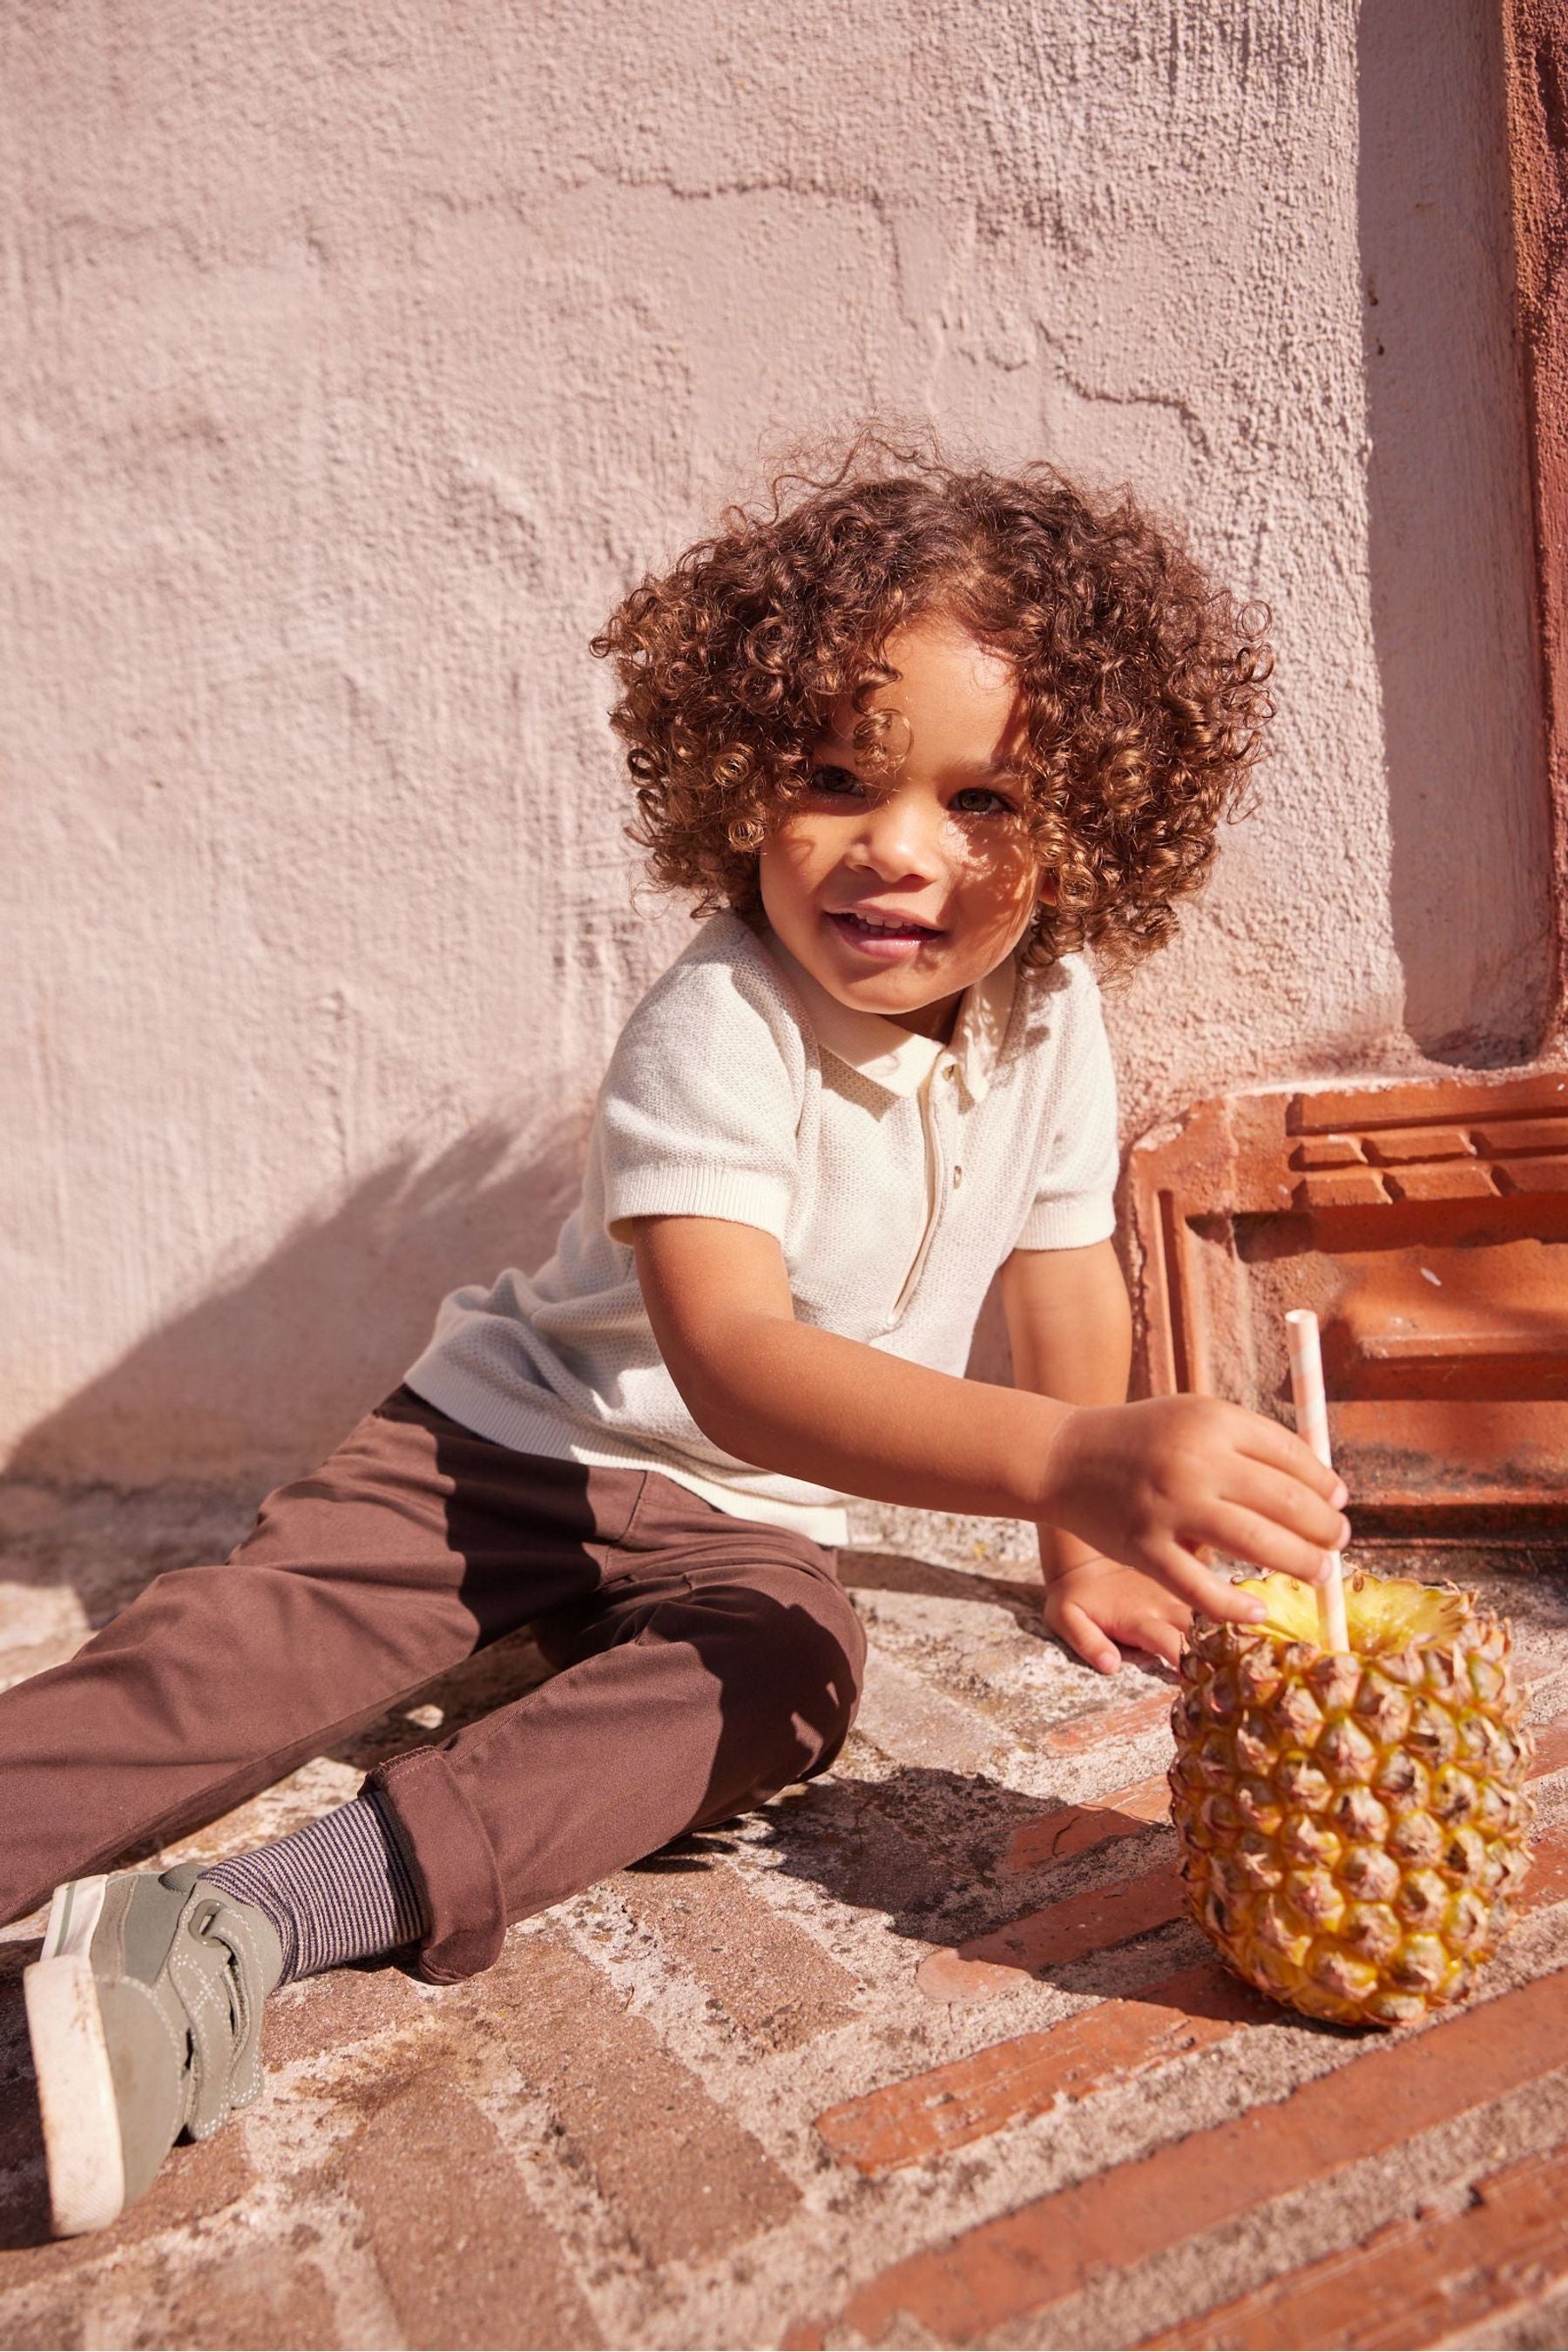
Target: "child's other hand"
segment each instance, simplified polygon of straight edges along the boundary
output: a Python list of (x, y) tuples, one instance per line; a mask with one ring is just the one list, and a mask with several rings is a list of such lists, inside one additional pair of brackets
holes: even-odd
[(1046, 1624), (1089, 1664), (1104, 1675), (1115, 1674), (1123, 1662), (1123, 1651), (1141, 1652), (1176, 1667), (1193, 1611), (1153, 1577), (1100, 1555), (1087, 1555), (1046, 1572), (1043, 1610)]
[(1257, 1622), (1265, 1613), (1261, 1603), (1237, 1591), (1205, 1564), (1213, 1549), (1263, 1570), (1288, 1573), (1308, 1582), (1321, 1581), (1323, 1552), (1342, 1549), (1350, 1531), (1339, 1507), (1347, 1496), (1342, 1484), (1294, 1433), (1261, 1416), (1214, 1398), (1178, 1396), (1075, 1412), (1056, 1434), (1046, 1468), (1049, 1500), (1038, 1517), (1069, 1532), (1094, 1551), (1142, 1572), (1189, 1607), (1224, 1620)]

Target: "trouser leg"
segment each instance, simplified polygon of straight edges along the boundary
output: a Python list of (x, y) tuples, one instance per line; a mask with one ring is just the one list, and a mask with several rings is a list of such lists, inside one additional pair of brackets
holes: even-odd
[(648, 1853), (685, 1831), (725, 1820), (830, 1764), (854, 1718), (865, 1645), (854, 1612), (822, 1553), (805, 1541), (708, 1512), (658, 1477), (617, 1562), (624, 1569), (586, 1608), (563, 1610), (534, 1629), (561, 1670), (552, 1681), (439, 1744), (382, 1765), (370, 1779), (422, 1892), (427, 1924), (419, 1964), (432, 1980), (447, 1981), (490, 1965), (508, 1926)]
[(0, 1843), (0, 1920), (27, 1911), (58, 1881), (105, 1867), (133, 1845), (163, 1842), (215, 1816), (343, 1738), (481, 1643), (531, 1622), (561, 1672), (553, 1682), (438, 1745), (399, 1758), (371, 1777), (426, 1911), (423, 1965), (437, 1980), (466, 1974), (493, 1959), (506, 1927), (698, 1825), (726, 1818), (829, 1763), (853, 1718), (865, 1644), (826, 1554), (803, 1538), (726, 1517), (658, 1475), (538, 1460), (490, 1444), (403, 1391), (364, 1421), (317, 1475), (278, 1491), (228, 1565), (165, 1574), (68, 1664), (0, 1694), (0, 1785), (9, 1832)]
[[(400, 1696), (540, 1612), (591, 1594), (603, 1572), (595, 1530), (629, 1514), (642, 1482), (635, 1473), (585, 1474), (571, 1464), (529, 1465), (530, 1539), (520, 1550), (516, 1456), (462, 1430), (403, 1391), (362, 1423), (317, 1475), (281, 1488), (264, 1504), (256, 1529), (226, 1566), (183, 1569), (161, 1576), (70, 1662), (0, 1693), (0, 1921), (30, 1910), (58, 1881), (105, 1867), (134, 1845), (166, 1841), (219, 1814), (374, 1718)], [(596, 1507), (586, 1499), (590, 1478), (600, 1482)]]

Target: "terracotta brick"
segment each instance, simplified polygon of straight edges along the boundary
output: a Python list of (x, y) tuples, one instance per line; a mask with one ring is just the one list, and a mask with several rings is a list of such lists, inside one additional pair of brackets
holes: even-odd
[(183, 2252), (175, 2271), (176, 2290), (146, 2315), (145, 2329), (128, 2337), (128, 2346), (200, 2345), (205, 2352), (266, 2352), (266, 2347), (289, 2347), (291, 2352), (335, 2352), (341, 2342), (331, 2295), (317, 2264), (280, 2259), (276, 2246), (259, 2245), (238, 2251), (227, 2247), (217, 2259), (204, 2263), (194, 2249)]
[[(1279, 2011), (1212, 1960), (1154, 1983), (1131, 2000), (1110, 2000), (1041, 2032), (1019, 2035), (852, 2100), (818, 2116), (818, 2129), (835, 2152), (865, 2171), (889, 2171), (1044, 2114), (1059, 2098), (1087, 2098), (1125, 2074), (1219, 2042), (1246, 2025), (1267, 2025)], [(1568, 1897), (1568, 1829), (1541, 1838), (1515, 1915), (1522, 1917)], [(949, 1992), (946, 2000), (974, 2000), (984, 1992)], [(1016, 1987), (1019, 1977), (1008, 1970), (1000, 1990)]]
[[(976, 2003), (1016, 1990), (1020, 1975), (1036, 1975), (1048, 1966), (1064, 1964), (1150, 1931), (1184, 1915), (1184, 1902), (1179, 1870), (1164, 1866), (1043, 1907), (959, 1947), (931, 1954), (917, 1970), (917, 1985), (929, 1998), (944, 2002)], [(1550, 1832), (1536, 1843), (1533, 1872), (1526, 1884), (1525, 1910), (1557, 1899), (1568, 1864), (1568, 1845)], [(1531, 1778), (1537, 1780), (1568, 1765), (1568, 1714), (1534, 1727), (1536, 1752)]]
[(1397, 1201), (1436, 1202), (1468, 1198), (1495, 1197), (1497, 1188), (1487, 1166), (1478, 1161), (1460, 1161), (1447, 1164), (1406, 1166), (1387, 1169), (1384, 1175), (1390, 1194)]
[(882, 2173), (960, 2147), (1048, 2111), (1060, 2100), (1083, 2098), (1138, 2072), (1225, 2039), (1242, 2022), (1267, 2022), (1279, 2012), (1217, 1965), (1205, 1963), (1171, 1976), (1134, 2000), (1108, 2000), (1051, 2029), (1018, 2037), (828, 2110), (817, 2118), (817, 2130), (833, 2152), (867, 2174)]
[(1001, 1866), (1010, 1874), (1037, 1870), (1079, 1855), (1105, 1842), (1135, 1833), (1169, 1815), (1169, 1786), (1163, 1773), (1110, 1792), (1093, 1805), (1060, 1807), (1035, 1822), (1026, 1822), (1012, 1833)]
[(1367, 1157), (1380, 1165), (1464, 1159), (1472, 1150), (1465, 1130), (1455, 1123), (1385, 1129), (1373, 1133), (1366, 1139)]
[(1480, 1124), (1474, 1129), (1474, 1141), (1479, 1150), (1496, 1158), (1508, 1158), (1542, 1151), (1568, 1153), (1568, 1118), (1508, 1120)]
[(893, 1761), (917, 1765), (936, 1764), (950, 1770), (976, 1772), (994, 1768), (999, 1749), (1007, 1745), (1005, 1732), (949, 1696), (927, 1679), (907, 1672), (873, 1650), (856, 1727), (858, 1732)]
[(596, 2347), (602, 2340), (578, 2294), (558, 2242), (526, 2195), (517, 2167), (488, 2119), (432, 2067), (376, 2109), (343, 2149), (337, 2174), (354, 2204), (405, 2340), (410, 2347)]
[(1506, 1189), (1520, 1193), (1568, 1191), (1568, 1156), (1555, 1157), (1533, 1157), (1499, 1163), (1497, 1172)]
[(1151, 2347), (1214, 2347), (1214, 2352), (1273, 2352), (1273, 2347), (1388, 2347), (1388, 2352), (1450, 2341), (1538, 2301), (1568, 2276), (1568, 2147), (1513, 2164), (1475, 2185), (1468, 2209), (1400, 2220), (1379, 2231), (1364, 2243), (1327, 2257), (1144, 2342)]
[(917, 1986), (929, 1999), (950, 2003), (975, 2003), (1017, 1990), (1020, 1979), (1130, 1940), (1184, 1916), (1184, 1892), (1178, 1868), (1167, 1866), (1123, 1879), (1042, 1908), (1005, 1927), (971, 1939), (956, 1948), (934, 1953), (917, 1969)]
[(1309, 1210), (1350, 1206), (1386, 1205), (1389, 1196), (1378, 1173), (1370, 1168), (1323, 1171), (1304, 1176), (1295, 1189), (1295, 1205)]
[(1563, 2065), (1568, 1971), (1558, 1971), (1406, 2038), (1359, 2049), (1345, 2063), (1284, 2097), (1046, 2197), (896, 2263), (855, 2294), (833, 2328), (877, 2344), (914, 2326), (946, 2346), (965, 2346), (1027, 2320), (1035, 2333), (1052, 2306), (1106, 2275), (1149, 2260), (1351, 2166), (1489, 2104)]
[(78, 2352), (84, 2343), (85, 2315), (77, 2302), (28, 2306), (14, 2315), (0, 2314), (0, 2352), (37, 2352), (38, 2347), (50, 2347), (50, 2352)]
[(766, 2047), (786, 2049), (798, 2046), (855, 2017), (856, 1981), (812, 1936), (777, 1912), (733, 1870), (722, 1864), (704, 1870), (673, 1873), (628, 1870), (616, 1884), (632, 1915), (654, 1930), (676, 1968), (705, 1986), (731, 2021), (750, 2039)]
[(1170, 1721), (1172, 1703), (1171, 1691), (1163, 1688), (1151, 1695), (1117, 1706), (1089, 1712), (1048, 1731), (1037, 1745), (1047, 1753), (1074, 1756), (1121, 1738), (1136, 1736)]
[(1530, 1777), (1533, 1780), (1542, 1779), (1568, 1765), (1568, 1716), (1563, 1716), (1544, 1724), (1532, 1727), (1536, 1750)]
[[(12, 2291), (82, 2270), (167, 2231), (220, 2214), (244, 2198), (254, 2185), (242, 2122), (232, 2122), (206, 2141), (175, 2147), (144, 2194), (110, 2228), (88, 2238), (48, 2242), (47, 2202), (40, 2144), (37, 2161), (5, 2180), (0, 2197), (0, 2246), (5, 2246), (2, 2285)], [(31, 2105), (30, 2079), (25, 2095)]]
[(888, 1781), (836, 1781), (827, 1792), (823, 1812), (812, 1825), (816, 1843), (815, 1864), (826, 1892), (862, 1909), (884, 1912), (895, 1918), (919, 1919), (940, 1908), (952, 1891), (952, 1873), (905, 1822), (913, 1809), (921, 1830), (929, 1832), (929, 1822), (917, 1804), (912, 1810), (903, 1775)]
[(175, 2147), (143, 2197), (115, 2225), (113, 2231), (91, 2241), (96, 2251), (140, 2242), (162, 2231), (215, 2215), (242, 2200), (254, 2183), (242, 2124), (231, 2121), (207, 2140)]
[(434, 2004), (422, 1998), (398, 1969), (389, 1967), (375, 1971), (340, 1969), (287, 1988), (268, 2005), (263, 2037), (263, 2063), (269, 2069), (350, 2046), (391, 2029), (434, 2021)]
[[(1546, 1071), (1498, 1085), (1451, 1076), (1383, 1087), (1211, 1097), (1132, 1148), (1128, 1166), (1149, 1383), (1155, 1393), (1196, 1388), (1275, 1412), (1283, 1371), (1279, 1308), (1306, 1298), (1334, 1302), (1324, 1327), (1334, 1456), (1354, 1496), (1361, 1532), (1515, 1535), (1552, 1529), (1568, 1475), (1568, 1404), (1558, 1380), (1567, 1324), (1549, 1262), (1568, 1177), (1568, 1081)], [(1238, 1252), (1249, 1215), (1272, 1213), (1291, 1205), (1300, 1221), (1277, 1236), (1283, 1255), (1264, 1267)], [(1374, 1165), (1342, 1164), (1342, 1146), (1353, 1139)]]
[(1531, 1867), (1516, 1905), (1517, 1915), (1522, 1916), (1568, 1898), (1568, 1830), (1544, 1833), (1534, 1843)]
[(1503, 1118), (1514, 1112), (1550, 1114), (1568, 1093), (1568, 1085), (1560, 1073), (1542, 1071), (1519, 1078), (1500, 1081), (1415, 1080), (1386, 1086), (1316, 1089), (1291, 1098), (1289, 1118), (1292, 1132), (1311, 1133), (1343, 1129), (1363, 1133), (1397, 1126), (1431, 1124), (1434, 1108), (1448, 1108), (1452, 1117), (1471, 1122)]
[(629, 2012), (601, 1974), (561, 1936), (540, 1934), (514, 1938), (496, 1968), (480, 1979), (485, 2011), (521, 2074), (547, 2097), (570, 2145), (583, 2159), (647, 2261), (708, 2261), (784, 2221), (798, 2202), (798, 2191), (752, 2137), (714, 2101), (692, 2074), (664, 2049), (650, 2021)]
[(1331, 1134), (1318, 1138), (1307, 1139), (1296, 1145), (1289, 1156), (1291, 1168), (1309, 1170), (1336, 1169), (1365, 1162), (1366, 1153), (1359, 1139), (1352, 1135)]

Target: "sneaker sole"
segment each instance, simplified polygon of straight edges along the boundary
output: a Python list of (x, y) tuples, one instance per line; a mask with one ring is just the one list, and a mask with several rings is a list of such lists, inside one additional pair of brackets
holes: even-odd
[(102, 1876), (67, 1883), (55, 1891), (41, 1957), (25, 1970), (24, 1993), (37, 2086), (54, 2231), (63, 2238), (99, 2230), (116, 2219), (124, 2205), (124, 2177), (117, 2102), (90, 1956), (90, 1942), (101, 1911), (107, 1880)]

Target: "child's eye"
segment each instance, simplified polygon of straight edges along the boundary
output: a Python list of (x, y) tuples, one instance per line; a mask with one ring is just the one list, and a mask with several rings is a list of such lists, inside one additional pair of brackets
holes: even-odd
[(826, 796), (847, 797), (858, 793), (862, 788), (860, 779), (852, 772), (840, 767), (820, 766), (813, 770), (810, 781), (812, 791)]
[(1004, 795), (987, 787), (972, 787), (956, 793), (951, 805), (953, 812), (962, 814), (1016, 814), (1015, 803)]

